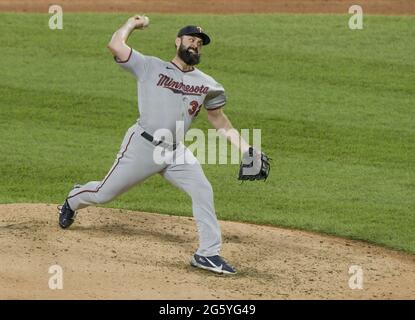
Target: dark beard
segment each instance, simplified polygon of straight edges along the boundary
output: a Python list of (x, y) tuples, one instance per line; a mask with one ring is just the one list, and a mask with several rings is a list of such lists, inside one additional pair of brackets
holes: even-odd
[(200, 54), (190, 52), (188, 48), (187, 48), (182, 44), (181, 43), (178, 51), (178, 55), (182, 61), (186, 63), (186, 64), (191, 66), (196, 65), (200, 62)]

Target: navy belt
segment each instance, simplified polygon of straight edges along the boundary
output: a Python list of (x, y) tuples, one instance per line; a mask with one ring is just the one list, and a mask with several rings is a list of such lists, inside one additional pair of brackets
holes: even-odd
[[(150, 142), (154, 145), (157, 146), (164, 142), (165, 141), (155, 140), (153, 136), (144, 131), (141, 134), (141, 136)], [(174, 147), (173, 148), (174, 151), (177, 147), (177, 145), (176, 143), (172, 144), (165, 143), (166, 145)]]

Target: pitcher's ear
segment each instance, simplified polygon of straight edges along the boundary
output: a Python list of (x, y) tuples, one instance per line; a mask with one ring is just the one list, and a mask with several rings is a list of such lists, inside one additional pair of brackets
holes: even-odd
[(175, 41), (176, 50), (177, 49), (178, 49), (182, 41), (181, 37), (177, 37)]

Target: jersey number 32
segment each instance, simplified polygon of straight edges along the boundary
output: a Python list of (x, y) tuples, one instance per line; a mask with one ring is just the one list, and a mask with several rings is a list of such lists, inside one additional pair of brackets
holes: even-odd
[(188, 110), (189, 115), (196, 117), (198, 114), (201, 108), (201, 105), (195, 100), (194, 100), (190, 102), (190, 108)]

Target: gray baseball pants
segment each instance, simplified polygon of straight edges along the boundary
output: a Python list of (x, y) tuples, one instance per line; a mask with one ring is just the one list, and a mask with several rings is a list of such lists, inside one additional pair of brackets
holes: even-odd
[(214, 209), (213, 190), (200, 165), (192, 153), (181, 142), (175, 151), (175, 158), (171, 164), (157, 164), (153, 158), (153, 152), (156, 147), (150, 142), (142, 137), (140, 127), (136, 124), (129, 128), (124, 138), (116, 159), (111, 169), (102, 181), (91, 181), (80, 187), (72, 190), (69, 194), (67, 200), (72, 210), (78, 210), (91, 205), (107, 203), (152, 175), (159, 173), (174, 185), (188, 194), (192, 200), (193, 215), (196, 221), (199, 235), (199, 247), (196, 253), (202, 256), (211, 256), (219, 254), (221, 243), (221, 232)]

